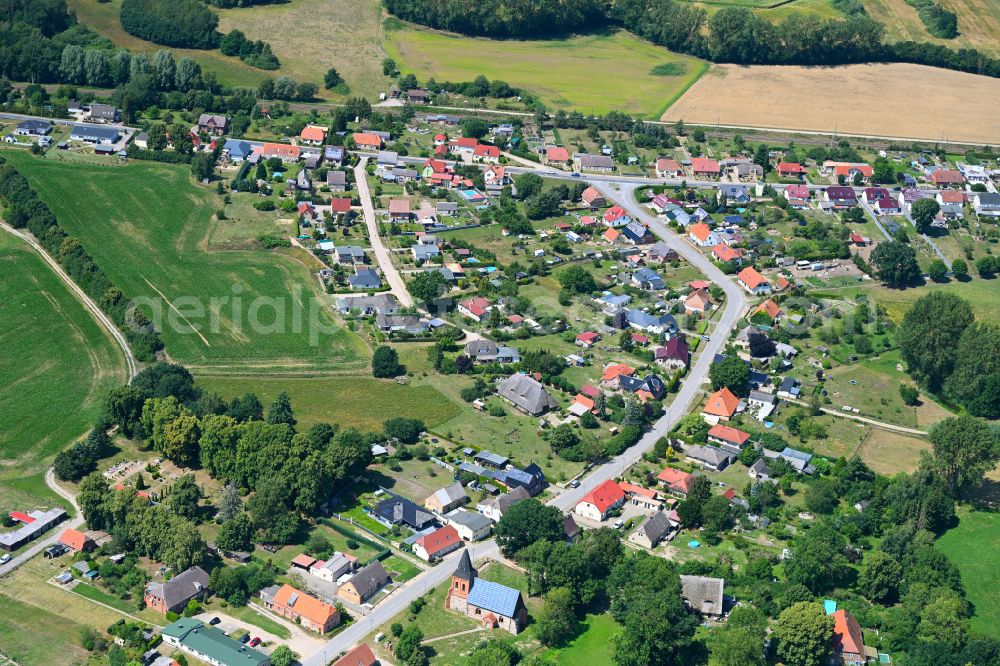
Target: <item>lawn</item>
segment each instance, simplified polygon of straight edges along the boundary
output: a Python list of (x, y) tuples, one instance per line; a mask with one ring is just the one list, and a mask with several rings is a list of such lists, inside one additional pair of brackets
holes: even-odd
[[(496, 40), (466, 37), (402, 24), (401, 28), (386, 32), (386, 50), (405, 71), (412, 71), (421, 79), (461, 81), (473, 79), (480, 74), (532, 91), (551, 107), (577, 110), (587, 113), (602, 113), (617, 110), (644, 117), (657, 117), (708, 69), (705, 61), (673, 53), (622, 31), (537, 41)], [(503, 57), (483, 58), (486, 53), (502, 53)], [(652, 73), (657, 67), (669, 74), (659, 75)]]
[(0, 623), (0, 651), (22, 666), (48, 666), (56, 663), (72, 666), (87, 664), (89, 653), (79, 645), (79, 635), (84, 626), (68, 619), (57, 612), (51, 612), (5, 597), (0, 597), (0, 604), (3, 608), (4, 621)]
[(318, 292), (310, 257), (300, 250), (208, 252), (203, 246), (220, 201), (216, 194), (193, 184), (188, 168), (155, 163), (141, 163), (97, 165), (38, 158), (12, 151), (4, 154), (22, 169), (71, 235), (78, 237), (97, 262), (123, 291), (153, 312), (154, 322), (159, 321), (168, 356), (194, 370), (210, 368), (216, 372), (303, 371), (360, 369), (366, 365), (368, 350), (360, 339), (342, 327), (332, 315), (327, 298)]
[(1000, 597), (996, 594), (1000, 581), (1000, 570), (996, 565), (996, 546), (1000, 541), (1000, 513), (976, 512), (961, 512), (959, 525), (941, 537), (937, 545), (959, 569), (968, 598), (974, 606), (974, 616), (972, 620), (972, 631), (1000, 639)]
[[(119, 18), (121, 0), (68, 0), (69, 10), (75, 14), (80, 22), (113, 42), (115, 46), (128, 48), (134, 52), (142, 52), (151, 55), (164, 47), (131, 35), (122, 29)], [(204, 72), (215, 72), (220, 83), (233, 86), (255, 87), (263, 78), (281, 75), (285, 71), (269, 72), (254, 68), (242, 62), (236, 57), (226, 57), (217, 50), (202, 50), (175, 48), (170, 48), (176, 59), (186, 56), (194, 58), (201, 66)], [(322, 83), (322, 74), (310, 79), (316, 83)], [(279, 40), (267, 39), (276, 47)]]
[(140, 617), (152, 623), (163, 620), (162, 616), (151, 609), (137, 610), (135, 602), (130, 602), (108, 593), (86, 582), (79, 582), (70, 590), (75, 594), (95, 602), (109, 606), (125, 614)]
[(268, 404), (283, 390), (289, 393), (299, 430), (304, 430), (318, 422), (336, 423), (344, 427), (355, 427), (361, 430), (380, 432), (385, 419), (396, 416), (422, 419), (428, 427), (437, 426), (458, 415), (461, 410), (432, 386), (424, 385), (402, 385), (390, 380), (378, 380), (370, 376), (339, 376), (308, 378), (275, 378), (198, 376), (199, 385), (228, 399), (251, 392), (256, 393), (264, 405)]
[(3, 231), (0, 235), (0, 321), (5, 322), (0, 334), (0, 344), (5, 360), (0, 370), (0, 510), (47, 508), (58, 502), (44, 483), (43, 474), (54, 454), (85, 433), (97, 414), (105, 392), (125, 380), (124, 359), (121, 351), (64, 284), (28, 245)]
[(395, 583), (403, 583), (415, 577), (421, 573), (420, 568), (399, 556), (394, 555), (385, 559), (382, 563), (387, 572), (389, 572), (392, 579)]
[(879, 303), (885, 307), (888, 314), (895, 322), (900, 322), (907, 309), (919, 298), (935, 290), (945, 291), (957, 294), (970, 302), (977, 319), (994, 323), (1000, 323), (1000, 283), (996, 279), (990, 280), (975, 278), (965, 282), (951, 281), (944, 284), (930, 283), (923, 287), (900, 290), (887, 288), (873, 281), (865, 285), (864, 289)]
[(551, 659), (554, 663), (568, 666), (585, 663), (612, 663), (612, 638), (620, 628), (619, 624), (608, 612), (597, 615), (588, 613), (581, 622), (581, 632), (562, 648), (548, 650), (541, 655), (546, 659)]
[[(223, 607), (219, 604), (217, 610), (227, 614), (241, 621), (259, 628), (281, 638), (288, 639), (291, 635), (291, 631), (284, 625), (266, 616), (259, 613), (247, 606), (238, 606), (230, 605)], [(215, 609), (216, 604), (214, 603), (207, 608)]]

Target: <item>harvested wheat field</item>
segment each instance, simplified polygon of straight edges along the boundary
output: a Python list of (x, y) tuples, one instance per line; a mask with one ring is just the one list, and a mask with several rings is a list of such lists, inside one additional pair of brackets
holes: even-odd
[(855, 65), (835, 67), (753, 66), (720, 65), (714, 67), (693, 85), (663, 116), (664, 121), (684, 120), (687, 124), (726, 125), (782, 129), (932, 140), (959, 141), (1000, 144), (1000, 79), (917, 65), (897, 63)]

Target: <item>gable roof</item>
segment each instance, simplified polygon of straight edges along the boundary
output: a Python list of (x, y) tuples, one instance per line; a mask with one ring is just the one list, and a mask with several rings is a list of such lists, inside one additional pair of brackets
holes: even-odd
[(661, 510), (648, 517), (640, 527), (638, 531), (642, 532), (651, 542), (655, 544), (666, 534), (670, 531), (671, 527), (670, 522), (665, 512)]
[(462, 542), (457, 531), (452, 525), (448, 525), (418, 538), (415, 543), (422, 546), (429, 556), (432, 556), (439, 552)]
[(736, 412), (739, 404), (739, 399), (726, 387), (723, 388), (710, 395), (707, 400), (703, 411), (710, 415), (730, 417)]
[(193, 566), (169, 580), (162, 583), (150, 583), (147, 589), (148, 593), (155, 597), (163, 599), (166, 608), (174, 608), (187, 602), (209, 587), (209, 576), (204, 570), (197, 566)]
[(517, 612), (519, 604), (522, 603), (520, 591), (491, 581), (475, 578), (467, 599), (469, 604), (509, 618), (514, 617)]
[(436, 498), (441, 505), (446, 506), (455, 502), (469, 499), (461, 483), (456, 482), (448, 486), (439, 489), (430, 496)]
[(691, 226), (689, 233), (700, 241), (707, 241), (712, 232), (711, 228), (705, 223), (700, 222)]
[(579, 503), (588, 503), (594, 505), (602, 514), (615, 504), (624, 499), (625, 495), (619, 484), (610, 478), (595, 488), (581, 499)]
[(373, 510), (376, 514), (392, 524), (404, 523), (417, 529), (422, 529), (434, 520), (434, 516), (406, 498), (390, 493), (388, 499), (383, 500), (376, 505)]
[(720, 166), (718, 161), (701, 157), (693, 157), (691, 163), (693, 172), (698, 173), (703, 172), (716, 173), (720, 173)]
[(499, 157), (500, 151), (498, 147), (487, 144), (478, 144), (474, 149), (474, 155), (484, 157)]
[(750, 265), (739, 272), (737, 276), (739, 280), (749, 288), (754, 289), (763, 284), (767, 284), (768, 282), (766, 278)]
[(381, 137), (375, 134), (363, 132), (357, 132), (352, 135), (355, 144), (358, 145), (381, 147), (383, 142)]
[(285, 583), (276, 593), (274, 597), (275, 604), (293, 609), (296, 613), (321, 626), (325, 626), (330, 619), (338, 614), (337, 608), (316, 598)]
[(363, 643), (354, 648), (342, 657), (333, 663), (331, 666), (373, 666), (378, 662), (370, 646)]
[(360, 570), (344, 584), (352, 584), (360, 597), (364, 599), (368, 597), (387, 583), (389, 579), (388, 575), (380, 561), (376, 560), (367, 565)]
[(538, 414), (550, 408), (558, 408), (558, 402), (549, 394), (541, 383), (522, 373), (515, 373), (502, 382), (497, 389), (497, 393), (530, 414)]
[(832, 614), (835, 622), (833, 633), (833, 641), (835, 650), (839, 652), (864, 655), (865, 651), (862, 631), (855, 618), (844, 609), (839, 609)]
[(694, 481), (695, 477), (691, 474), (669, 467), (665, 467), (656, 477), (670, 488), (674, 490), (685, 494), (689, 492)]
[(570, 157), (568, 150), (562, 147), (554, 146), (546, 149), (546, 159), (549, 161), (562, 161), (564, 162), (569, 161)]
[(654, 353), (655, 359), (676, 359), (688, 363), (690, 356), (688, 346), (685, 339), (681, 336), (674, 336), (667, 341), (664, 346), (657, 349)]
[(768, 315), (772, 319), (777, 318), (781, 313), (781, 309), (775, 301), (769, 298), (764, 301), (754, 310), (754, 314), (762, 312)]
[(59, 542), (75, 550), (80, 551), (85, 548), (88, 540), (85, 534), (73, 528), (66, 528), (61, 534), (59, 538)]
[(602, 376), (602, 381), (612, 381), (622, 376), (630, 376), (635, 373), (635, 369), (628, 365), (623, 363), (618, 363), (607, 366), (604, 370)]
[(716, 424), (708, 431), (708, 436), (742, 446), (750, 439), (750, 434), (733, 427), (720, 424)]
[(321, 142), (325, 140), (326, 134), (328, 130), (324, 127), (313, 125), (308, 125), (300, 132), (300, 139), (304, 140)]
[(726, 243), (721, 243), (713, 248), (712, 252), (721, 262), (728, 262), (742, 257), (742, 250), (733, 248)]

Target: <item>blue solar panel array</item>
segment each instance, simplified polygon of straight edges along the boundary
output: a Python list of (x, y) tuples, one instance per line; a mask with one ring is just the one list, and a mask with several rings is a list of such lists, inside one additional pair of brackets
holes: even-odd
[(507, 617), (512, 617), (516, 614), (518, 600), (520, 595), (519, 591), (497, 583), (477, 578), (474, 582), (468, 598), (468, 603), (473, 605)]

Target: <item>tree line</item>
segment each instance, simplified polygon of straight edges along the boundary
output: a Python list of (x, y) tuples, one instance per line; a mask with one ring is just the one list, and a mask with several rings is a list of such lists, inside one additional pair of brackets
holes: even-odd
[(141, 311), (135, 309), (129, 321), (129, 299), (96, 263), (77, 238), (71, 236), (60, 227), (55, 215), (44, 201), (40, 199), (26, 178), (12, 165), (0, 156), (0, 196), (8, 205), (7, 222), (16, 228), (27, 228), (51, 256), (56, 259), (73, 280), (88, 294), (125, 334), (137, 358), (147, 362), (154, 360), (156, 352), (164, 347), (159, 334)]
[[(970, 48), (954, 51), (946, 47), (923, 42), (886, 42), (884, 26), (866, 14), (860, 3), (842, 0), (838, 4), (846, 18), (822, 19), (794, 12), (776, 25), (741, 6), (724, 7), (710, 16), (702, 7), (675, 0), (616, 0), (607, 12), (590, 0), (571, 2), (501, 2), (502, 10), (468, 0), (383, 0), (389, 11), (406, 20), (459, 33), (497, 37), (544, 37), (602, 25), (619, 25), (658, 45), (713, 61), (743, 64), (828, 65), (881, 61), (910, 62), (1000, 77), (1000, 60)], [(927, 0), (922, 0), (921, 16), (932, 35), (947, 36), (957, 30), (952, 13)], [(562, 15), (552, 19), (546, 15), (557, 5)]]
[(219, 35), (216, 30), (218, 23), (218, 16), (202, 3), (197, 0), (173, 0), (169, 2), (161, 2), (157, 0), (123, 0), (120, 11), (120, 22), (125, 31), (135, 36), (161, 45), (199, 49), (215, 49), (219, 43)]

